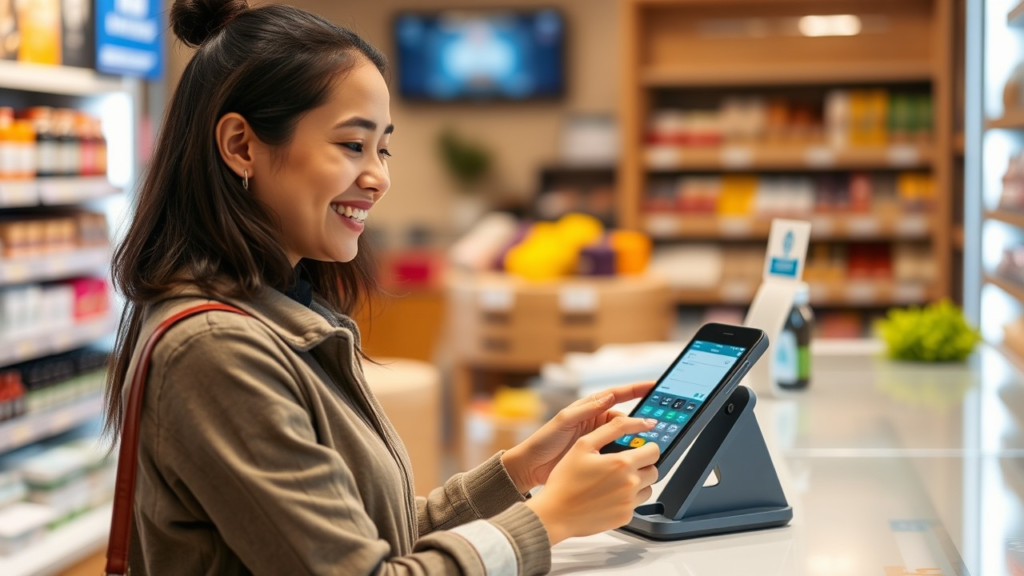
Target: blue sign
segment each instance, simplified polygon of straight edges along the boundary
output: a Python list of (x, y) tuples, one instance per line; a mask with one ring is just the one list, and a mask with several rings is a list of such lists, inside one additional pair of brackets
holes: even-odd
[(105, 73), (154, 79), (158, 79), (163, 73), (163, 44), (160, 0), (96, 0), (96, 69)]

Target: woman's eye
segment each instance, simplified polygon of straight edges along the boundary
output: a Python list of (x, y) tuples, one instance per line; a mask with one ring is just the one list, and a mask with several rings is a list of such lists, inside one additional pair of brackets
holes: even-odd
[(350, 142), (346, 143), (343, 143), (340, 145), (354, 152), (359, 153), (363, 153), (363, 144), (356, 142)]
[(380, 152), (381, 155), (387, 158), (389, 158), (393, 157), (393, 156), (388, 149), (381, 149)]

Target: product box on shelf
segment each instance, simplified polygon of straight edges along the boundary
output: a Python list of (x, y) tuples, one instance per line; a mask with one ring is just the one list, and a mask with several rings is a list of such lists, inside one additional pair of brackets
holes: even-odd
[(568, 351), (591, 351), (606, 343), (660, 340), (668, 338), (673, 318), (668, 282), (663, 278), (649, 275), (592, 279), (578, 278), (537, 283), (502, 274), (454, 274), (449, 282), (450, 325), (454, 348), (459, 357), (472, 362), (530, 366), (558, 360)]
[(0, 0), (0, 60), (16, 60), (27, 63), (72, 66), (92, 68), (95, 62), (95, 26), (94, 3), (90, 0)]
[(54, 512), (58, 520), (89, 509), (109, 500), (112, 494), (114, 476), (111, 472), (113, 458), (107, 457), (106, 452), (98, 447), (94, 438), (67, 443), (51, 448), (22, 462), (18, 469), (29, 490), (28, 499), (32, 502), (49, 506)]
[(17, 553), (27, 548), (40, 540), (46, 535), (48, 526), (56, 517), (54, 511), (48, 506), (27, 502), (19, 502), (0, 509), (0, 555), (9, 555)]
[(70, 352), (47, 357), (0, 369), (0, 421), (11, 418), (43, 411), (99, 392), (104, 388), (105, 370), (109, 356), (107, 351), (85, 348)]

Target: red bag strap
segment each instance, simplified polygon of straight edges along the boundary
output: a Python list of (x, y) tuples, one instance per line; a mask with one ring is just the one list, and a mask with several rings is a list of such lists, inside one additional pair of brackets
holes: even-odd
[(249, 316), (246, 312), (236, 307), (220, 303), (208, 303), (186, 309), (164, 320), (151, 335), (146, 342), (132, 378), (127, 404), (125, 409), (117, 467), (116, 484), (105, 571), (107, 575), (125, 575), (128, 569), (128, 559), (130, 543), (138, 453), (138, 432), (141, 416), (142, 401), (152, 352), (163, 335), (178, 322), (192, 316), (210, 311), (223, 311)]

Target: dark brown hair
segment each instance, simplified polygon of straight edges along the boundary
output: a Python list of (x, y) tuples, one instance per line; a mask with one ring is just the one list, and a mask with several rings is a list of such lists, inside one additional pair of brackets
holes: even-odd
[[(213, 296), (246, 298), (267, 287), (286, 292), (296, 279), (282, 244), (275, 216), (242, 186), (240, 179), (222, 162), (215, 139), (215, 125), (224, 114), (234, 111), (244, 117), (261, 140), (273, 146), (287, 145), (301, 116), (326, 102), (334, 83), (363, 58), (385, 73), (386, 57), (355, 34), (306, 11), (278, 4), (250, 8), (245, 0), (175, 0), (170, 15), (173, 31), (185, 45), (199, 47), (186, 67), (168, 106), (151, 162), (139, 190), (127, 234), (114, 253), (112, 265), (113, 283), (126, 299), (108, 375), (105, 430), (116, 440), (122, 427), (122, 393), (147, 306), (186, 281)], [(372, 259), (361, 236), (356, 259), (345, 264), (305, 260), (299, 265), (315, 291), (339, 311), (348, 314), (377, 290)]]

